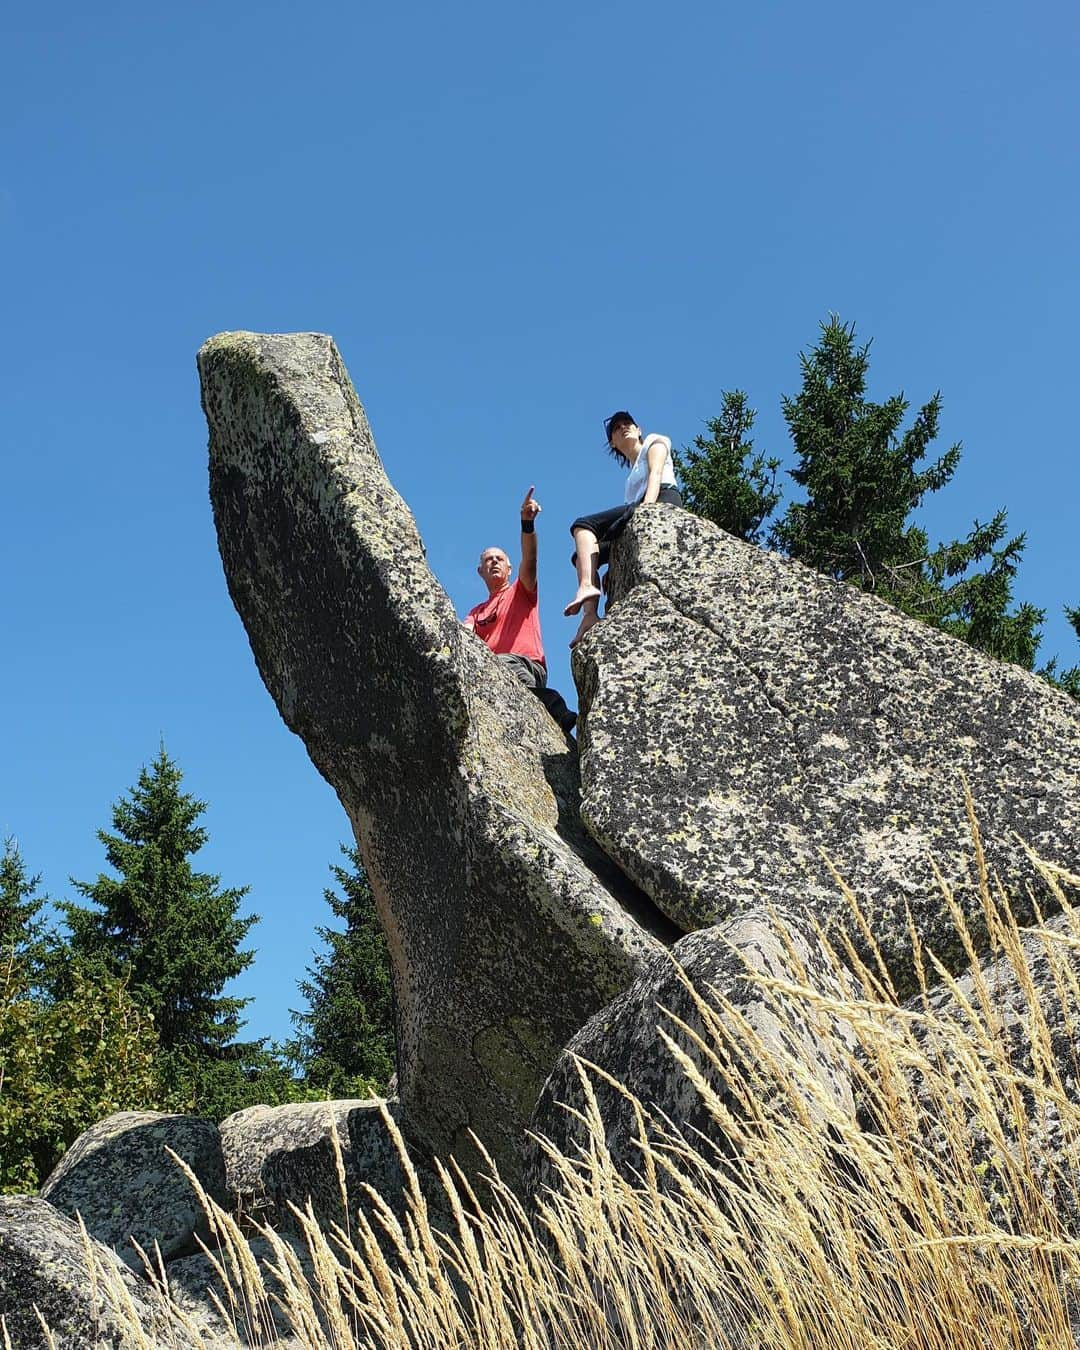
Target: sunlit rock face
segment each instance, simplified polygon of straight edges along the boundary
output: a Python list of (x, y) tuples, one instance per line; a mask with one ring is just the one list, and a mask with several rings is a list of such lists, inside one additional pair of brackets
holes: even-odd
[(609, 615), (575, 650), (575, 673), (581, 697), (582, 817), (595, 839), (672, 920), (689, 932), (764, 901), (796, 907), (830, 924), (843, 922), (865, 955), (868, 945), (828, 867), (830, 861), (860, 899), (873, 934), (902, 988), (909, 981), (906, 906), (921, 937), (954, 969), (965, 961), (932, 869), (937, 866), (978, 930), (981, 908), (969, 868), (973, 852), (963, 784), (970, 786), (990, 868), (1028, 914), (1028, 888), (1046, 893), (1022, 845), (1074, 871), (1080, 858), (1080, 706), (1039, 679), (912, 620), (884, 602), (737, 539), (687, 512), (659, 505), (639, 510), (613, 552)]
[[(89, 1236), (84, 1237), (77, 1223), (40, 1197), (25, 1195), (0, 1195), (0, 1306), (6, 1333), (0, 1342), (17, 1350), (81, 1350), (105, 1346), (110, 1350), (143, 1350), (147, 1346), (168, 1346), (178, 1350), (214, 1350), (224, 1346), (198, 1313), (185, 1323), (145, 1281), (139, 1279), (110, 1247)], [(90, 1276), (90, 1262), (98, 1268), (96, 1276)]]
[(114, 1113), (83, 1132), (66, 1153), (42, 1187), (41, 1196), (70, 1218), (79, 1213), (91, 1236), (112, 1247), (139, 1274), (145, 1266), (137, 1248), (150, 1253), (159, 1250), (166, 1261), (196, 1251), (198, 1240), (209, 1236), (205, 1212), (194, 1186), (169, 1153), (175, 1154), (189, 1166), (206, 1194), (219, 1205), (225, 1203), (225, 1171), (220, 1133), (214, 1123), (189, 1115), (129, 1111)]
[(392, 955), (397, 1021), (399, 1091), (406, 1130), (422, 1148), (466, 1158), (474, 1130), (512, 1179), (518, 1172), (521, 1134), (544, 1079), (565, 1042), (588, 1017), (628, 984), (670, 928), (595, 847), (580, 827), (576, 754), (545, 710), (458, 622), (449, 600), (429, 570), (414, 520), (384, 473), (366, 417), (331, 338), (314, 334), (275, 336), (235, 333), (206, 342), (197, 359), (210, 435), (211, 498), (227, 582), (267, 689), (348, 812), (376, 897)]
[[(853, 1121), (855, 1109), (850, 1063), (857, 1042), (844, 1017), (823, 1010), (820, 1002), (784, 991), (808, 988), (832, 1001), (861, 997), (863, 988), (835, 962), (806, 920), (778, 910), (750, 909), (718, 926), (686, 935), (670, 951), (653, 958), (637, 981), (581, 1028), (558, 1061), (534, 1110), (533, 1133), (555, 1144), (562, 1156), (575, 1159), (590, 1144), (581, 1074), (585, 1071), (604, 1125), (604, 1139), (613, 1164), (625, 1177), (641, 1176), (645, 1165), (639, 1139), (642, 1132), (652, 1147), (670, 1151), (673, 1134), (706, 1157), (729, 1156), (740, 1146), (723, 1122), (745, 1120), (747, 1098), (766, 1119), (804, 1117), (822, 1132), (835, 1120)], [(526, 1172), (529, 1189), (539, 1191), (558, 1182), (546, 1148), (532, 1145)], [(643, 1110), (642, 1115), (612, 1081), (629, 1090)], [(678, 1054), (663, 1044), (658, 1030), (670, 1039)], [(658, 1177), (662, 1190), (671, 1179)]]
[(295, 1212), (309, 1205), (319, 1224), (328, 1230), (335, 1223), (345, 1228), (366, 1200), (365, 1186), (370, 1186), (390, 1204), (399, 1206), (407, 1189), (396, 1142), (387, 1122), (399, 1114), (397, 1104), (370, 1100), (337, 1100), (248, 1107), (227, 1117), (220, 1124), (226, 1188), (231, 1204), (248, 1216), (279, 1231), (302, 1228)]

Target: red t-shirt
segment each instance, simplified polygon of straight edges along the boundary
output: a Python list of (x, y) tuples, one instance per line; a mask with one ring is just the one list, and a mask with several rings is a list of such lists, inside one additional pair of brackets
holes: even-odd
[(546, 666), (541, 637), (538, 610), (538, 589), (528, 590), (518, 579), (469, 611), (465, 621), (495, 654), (511, 653), (529, 658)]

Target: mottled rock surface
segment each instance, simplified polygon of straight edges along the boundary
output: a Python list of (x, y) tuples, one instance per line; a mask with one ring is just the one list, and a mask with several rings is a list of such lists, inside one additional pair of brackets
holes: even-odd
[[(274, 1270), (282, 1259), (267, 1239), (256, 1235), (246, 1243), (251, 1260), (259, 1269), (267, 1298), (266, 1306), (257, 1314), (254, 1309), (245, 1309), (239, 1289), (228, 1290), (220, 1277), (215, 1262), (224, 1269), (232, 1271), (230, 1254), (210, 1245), (215, 1260), (203, 1253), (179, 1259), (169, 1264), (166, 1273), (171, 1297), (180, 1310), (216, 1326), (225, 1335), (227, 1328), (213, 1301), (215, 1296), (226, 1309), (233, 1310), (237, 1335), (230, 1340), (230, 1345), (266, 1345), (272, 1332), (275, 1350), (299, 1350), (303, 1343), (291, 1334), (293, 1330), (288, 1318), (276, 1299), (285, 1297), (283, 1287)], [(296, 1260), (305, 1278), (311, 1281), (313, 1265), (307, 1244), (296, 1236), (278, 1235)]]
[[(967, 1135), (992, 1208), (1005, 1192), (997, 1173), (1002, 1138), (1019, 1160), (1021, 1132), (1028, 1162), (1020, 1168), (1035, 1181), (1073, 1237), (1080, 1236), (1080, 916), (1062, 914), (1024, 932), (1020, 938), (1021, 960), (1000, 947), (979, 966), (978, 976), (970, 970), (955, 981), (955, 989), (940, 984), (925, 1001), (918, 995), (905, 1005), (912, 1012), (926, 1012), (963, 1032), (965, 1056), (955, 1054), (955, 1041), (927, 1019), (903, 1024), (914, 1044), (945, 1072), (946, 1107), (934, 1099), (923, 1074), (910, 1074), (927, 1144), (936, 1153), (942, 1148), (945, 1111), (956, 1111), (967, 1120)], [(997, 1097), (1001, 1136), (993, 1139), (975, 1118), (972, 1064), (980, 1066)], [(1043, 1084), (1043, 1091), (1024, 1090), (1011, 1099), (1005, 1085), (1014, 1074), (1018, 1082)], [(1004, 1209), (994, 1216), (1006, 1226), (1016, 1217)], [(1020, 1102), (1022, 1119), (1018, 1119), (1012, 1102)]]
[(225, 1172), (218, 1126), (197, 1117), (150, 1112), (118, 1112), (102, 1120), (80, 1135), (42, 1187), (41, 1196), (69, 1217), (80, 1213), (89, 1233), (112, 1248), (138, 1273), (144, 1264), (129, 1240), (133, 1237), (151, 1257), (157, 1243), (165, 1260), (196, 1250), (195, 1234), (206, 1235), (205, 1215), (191, 1184), (165, 1149), (171, 1149), (189, 1165), (210, 1197), (220, 1204), (225, 1201)]
[[(730, 1144), (693, 1083), (658, 1036), (661, 1027), (685, 1053), (728, 1112), (742, 1114), (732, 1080), (758, 1100), (786, 1114), (791, 1108), (770, 1072), (758, 1072), (758, 1064), (783, 1063), (785, 1077), (812, 1118), (828, 1119), (834, 1111), (854, 1118), (854, 1103), (847, 1058), (855, 1043), (850, 1031), (834, 1018), (812, 1012), (806, 1002), (764, 988), (754, 976), (790, 982), (836, 998), (858, 991), (841, 984), (814, 934), (794, 914), (752, 910), (719, 926), (690, 934), (654, 960), (634, 984), (597, 1015), (572, 1039), (546, 1084), (533, 1116), (532, 1129), (555, 1143), (563, 1154), (573, 1157), (586, 1137), (582, 1124), (563, 1107), (582, 1108), (582, 1092), (574, 1056), (592, 1063), (624, 1085), (655, 1118), (664, 1117), (692, 1143), (702, 1136), (723, 1150)], [(625, 1098), (597, 1076), (590, 1073), (613, 1162), (627, 1175), (641, 1170), (634, 1111)], [(722, 1027), (741, 1027), (733, 1038), (709, 1028), (686, 981), (711, 1006), (721, 1008), (712, 991), (728, 1006), (719, 1012)], [(551, 1173), (540, 1148), (533, 1148), (526, 1177), (530, 1188), (547, 1183)]]
[(235, 333), (205, 343), (197, 358), (210, 437), (211, 498), (229, 591), (246, 627), (258, 668), (286, 723), (298, 734), (350, 817), (390, 946), (397, 1016), (399, 1090), (410, 1135), (424, 1149), (469, 1160), (468, 1130), (475, 1130), (511, 1179), (518, 1173), (521, 1132), (545, 1078), (569, 1035), (632, 980), (672, 927), (593, 845), (579, 824), (576, 754), (541, 706), (458, 621), (449, 600), (431, 574), (413, 518), (384, 474), (366, 418), (331, 339), (317, 334), (275, 336)]
[(204, 1329), (196, 1318), (186, 1326), (109, 1248), (90, 1238), (91, 1250), (100, 1273), (91, 1283), (83, 1240), (76, 1224), (38, 1196), (0, 1196), (0, 1309), (13, 1350), (45, 1350), (49, 1343), (34, 1307), (40, 1312), (52, 1335), (55, 1350), (144, 1350), (147, 1343), (177, 1350), (208, 1350), (217, 1343), (213, 1336), (199, 1336)]
[(660, 505), (639, 510), (612, 553), (610, 614), (574, 652), (581, 699), (582, 815), (597, 841), (676, 923), (691, 931), (758, 902), (802, 906), (824, 920), (846, 918), (846, 907), (821, 858), (827, 854), (864, 903), (875, 936), (903, 978), (909, 948), (902, 909), (910, 905), (917, 928), (955, 969), (965, 964), (932, 876), (931, 856), (972, 914), (978, 909), (968, 869), (972, 851), (961, 776), (971, 785), (990, 865), (1017, 896), (1038, 882), (1016, 835), (1049, 861), (1075, 869), (1080, 841), (1080, 706), (1016, 666), (1000, 663), (856, 590), (734, 538), (687, 512)]
[[(398, 1153), (376, 1101), (345, 1100), (251, 1107), (227, 1117), (220, 1125), (226, 1166), (226, 1187), (232, 1204), (257, 1221), (285, 1230), (295, 1225), (289, 1202), (303, 1209), (310, 1197), (316, 1216), (324, 1226), (347, 1223), (332, 1135), (336, 1132), (342, 1172), (351, 1213), (361, 1201), (361, 1182), (370, 1185), (393, 1206), (397, 1205), (405, 1184)], [(393, 1103), (386, 1105), (395, 1120), (401, 1113)]]

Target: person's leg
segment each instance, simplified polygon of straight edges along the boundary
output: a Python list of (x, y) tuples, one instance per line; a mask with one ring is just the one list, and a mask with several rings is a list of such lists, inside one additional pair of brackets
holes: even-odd
[(577, 714), (571, 711), (558, 691), (547, 688), (547, 672), (543, 666), (529, 658), (516, 654), (496, 654), (497, 659), (538, 697), (550, 714), (565, 733), (572, 731), (577, 721)]
[(578, 627), (569, 645), (572, 650), (584, 636), (599, 620), (599, 615), (598, 611), (601, 594), (599, 587), (595, 587), (593, 593), (588, 595), (581, 603), (579, 609), (580, 617)]
[(574, 729), (577, 721), (577, 714), (571, 711), (560, 693), (554, 689), (546, 687), (534, 690), (535, 694), (545, 706), (547, 710), (563, 731), (568, 734)]
[(544, 687), (546, 683), (546, 672), (543, 666), (527, 657), (512, 653), (498, 653), (495, 658), (501, 663), (521, 682), (534, 691)]
[(600, 597), (598, 570), (599, 545), (596, 533), (590, 528), (580, 526), (573, 531), (576, 554), (575, 558), (578, 586), (574, 597), (564, 610), (566, 616), (577, 615), (590, 601), (594, 612)]
[(619, 506), (589, 515), (580, 516), (571, 523), (570, 530), (575, 542), (575, 553), (572, 560), (576, 568), (578, 585), (576, 595), (563, 612), (568, 616), (573, 616), (579, 613), (587, 603), (591, 601), (594, 614), (601, 595), (598, 574), (600, 542), (611, 525), (621, 517), (626, 508)]

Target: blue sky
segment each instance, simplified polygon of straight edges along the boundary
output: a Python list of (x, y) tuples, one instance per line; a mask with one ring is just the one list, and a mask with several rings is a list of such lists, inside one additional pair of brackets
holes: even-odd
[(163, 740), (207, 810), (211, 841), (199, 859), (228, 885), (250, 884), (257, 962), (240, 982), (254, 1035), (285, 1035), (347, 821), (262, 687), (223, 582), (207, 499), (206, 439), (193, 360), (199, 344), (218, 330), (321, 331), (335, 335), (368, 412), (389, 475), (416, 515), (433, 567), (461, 613), (484, 594), (473, 569), (482, 546), (516, 543), (516, 506), (531, 483), (540, 502), (542, 616), (553, 681), (568, 691), (569, 519), (620, 500), (619, 472), (602, 451), (601, 418), (618, 405), (685, 445), (719, 407), (722, 388), (744, 387), (758, 411), (757, 446), (791, 459), (778, 401), (798, 388), (798, 358), (831, 310), (874, 339), (871, 396), (944, 394), (941, 446), (963, 441), (960, 471), (922, 515), (933, 537), (956, 536), (1003, 504), (1029, 541), (1017, 595), (1048, 609), (1043, 657), (1079, 658), (1060, 608), (1080, 602), (1076, 520), (1080, 489), (1075, 414), (1080, 13), (1074, 4), (641, 4), (215, 4), (50, 6), (9, 10), (0, 39), (0, 242), (4, 264), (0, 365), (4, 386), (0, 824), (56, 897), (104, 866), (95, 832)]

